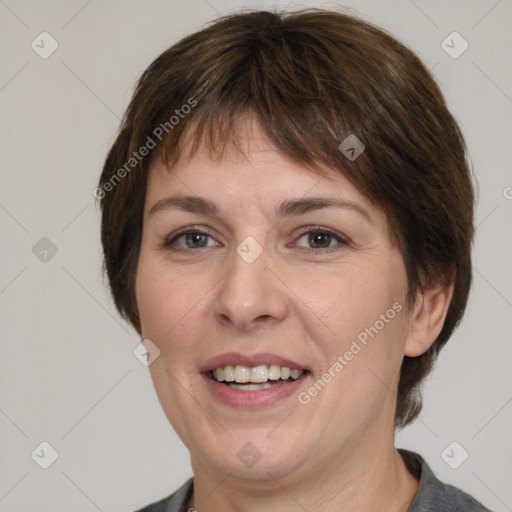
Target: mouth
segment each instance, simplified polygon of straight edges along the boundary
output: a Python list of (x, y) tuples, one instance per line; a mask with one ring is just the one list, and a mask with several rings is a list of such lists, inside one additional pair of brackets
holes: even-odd
[(209, 394), (214, 398), (215, 402), (219, 401), (227, 406), (248, 410), (257, 410), (275, 405), (293, 396), (303, 387), (311, 374), (311, 369), (306, 367), (306, 363), (284, 357), (277, 354), (268, 352), (250, 353), (231, 352), (218, 355), (208, 360), (199, 368), (199, 372), (202, 376)]
[(264, 390), (284, 385), (289, 384), (305, 377), (309, 372), (309, 370), (292, 368), (276, 364), (251, 366), (239, 365), (232, 365), (220, 366), (207, 372), (207, 375), (211, 380), (235, 390), (244, 391), (255, 391)]

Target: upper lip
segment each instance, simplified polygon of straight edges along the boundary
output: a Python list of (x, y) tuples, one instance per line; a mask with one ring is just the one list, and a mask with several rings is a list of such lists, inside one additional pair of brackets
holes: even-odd
[(201, 365), (200, 370), (201, 373), (205, 373), (220, 367), (224, 367), (228, 365), (236, 366), (237, 365), (241, 365), (249, 367), (253, 367), (261, 365), (268, 365), (275, 364), (292, 369), (303, 370), (308, 370), (305, 364), (271, 353), (263, 353), (245, 354), (232, 352), (219, 355), (211, 358)]

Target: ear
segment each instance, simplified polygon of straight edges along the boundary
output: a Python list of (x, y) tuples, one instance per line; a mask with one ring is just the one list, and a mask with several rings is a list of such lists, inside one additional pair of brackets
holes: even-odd
[(416, 357), (426, 352), (435, 341), (441, 332), (453, 294), (453, 282), (448, 286), (439, 286), (423, 289), (418, 295), (411, 318), (411, 324), (404, 349), (404, 354), (409, 357)]

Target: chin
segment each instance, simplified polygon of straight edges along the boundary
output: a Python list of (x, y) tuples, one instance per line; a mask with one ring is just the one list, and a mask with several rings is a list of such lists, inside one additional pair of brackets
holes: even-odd
[(226, 435), (212, 445), (198, 447), (190, 453), (202, 454), (200, 462), (223, 474), (230, 474), (230, 478), (238, 479), (249, 482), (255, 485), (271, 482), (271, 487), (275, 487), (275, 479), (279, 480), (303, 467), (307, 455), (304, 444), (304, 436), (294, 436), (298, 441), (294, 443), (287, 432), (273, 433), (269, 435), (270, 429), (264, 429), (255, 431), (245, 430), (232, 433), (232, 436)]

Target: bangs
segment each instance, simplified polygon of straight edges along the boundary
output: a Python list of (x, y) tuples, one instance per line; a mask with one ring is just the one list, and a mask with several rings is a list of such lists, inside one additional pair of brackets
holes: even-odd
[[(371, 127), (376, 100), (364, 92), (363, 84), (367, 84), (366, 90), (374, 89), (375, 78), (364, 63), (357, 63), (366, 47), (365, 60), (383, 61), (346, 19), (345, 27), (347, 43), (340, 46), (339, 35), (334, 33), (330, 17), (318, 12), (314, 25), (307, 23), (295, 23), (290, 19), (266, 12), (254, 12), (236, 27), (229, 16), (202, 32), (179, 42), (171, 53), (163, 53), (142, 76), (134, 96), (144, 98), (144, 112), (132, 112), (138, 132), (133, 134), (133, 141), (142, 139), (160, 126), (167, 126), (155, 152), (169, 165), (174, 165), (185, 152), (190, 158), (202, 145), (216, 158), (222, 158), (228, 149), (243, 154), (240, 138), (248, 119), (254, 119), (276, 149), (302, 165), (316, 171), (322, 166), (348, 173), (347, 177), (352, 181), (359, 173), (351, 173), (349, 168), (358, 166), (346, 158), (337, 147), (352, 133), (366, 145), (375, 126)], [(177, 116), (192, 100), (196, 106)], [(368, 162), (364, 153), (358, 160), (359, 165)], [(168, 123), (173, 118), (178, 122)]]
[(275, 126), (272, 119), (262, 119), (261, 113), (250, 110), (243, 112), (236, 110), (225, 112), (221, 106), (217, 112), (199, 110), (184, 121), (180, 131), (169, 132), (155, 150), (154, 158), (160, 158), (170, 171), (180, 160), (189, 161), (201, 150), (205, 150), (213, 161), (220, 161), (232, 154), (247, 159), (248, 142), (254, 139), (255, 133), (259, 131), (276, 150), (293, 161), (319, 175), (326, 177), (330, 170), (340, 165), (318, 142), (306, 139), (304, 134), (298, 133), (293, 120), (281, 120), (280, 126)]

